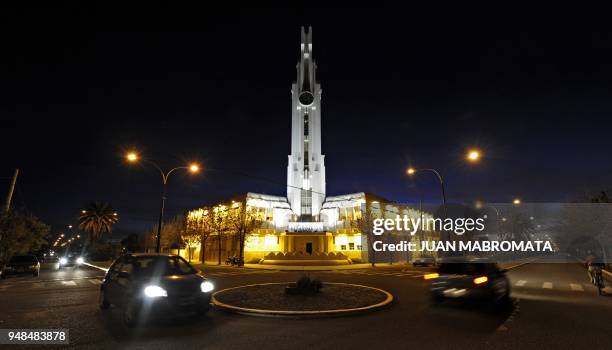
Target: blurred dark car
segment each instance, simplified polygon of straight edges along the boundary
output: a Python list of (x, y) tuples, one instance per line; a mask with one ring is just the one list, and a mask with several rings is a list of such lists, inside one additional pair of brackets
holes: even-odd
[(497, 302), (505, 302), (509, 301), (510, 289), (510, 284), (506, 274), (506, 270), (500, 269), (496, 263), (475, 261), (460, 261), (444, 261), (439, 264), (437, 272), (425, 275), (424, 278), (431, 281), (430, 290), (433, 302), (438, 303), (447, 299), (478, 300)]
[(84, 259), (80, 256), (72, 255), (68, 256), (60, 257), (59, 262), (59, 269), (66, 267), (72, 267), (77, 268), (83, 264), (84, 263)]
[(417, 267), (418, 266), (425, 266), (423, 267), (431, 266), (435, 265), (435, 260), (433, 257), (429, 256), (423, 256), (415, 258), (412, 262), (413, 266)]
[(161, 316), (192, 313), (203, 314), (209, 310), (210, 306), (211, 294), (214, 288), (212, 283), (180, 256), (161, 254), (154, 254), (135, 253), (124, 255), (116, 260), (109, 269), (101, 286), (99, 297), (99, 305), (100, 309), (107, 309), (111, 304), (123, 308), (123, 321), (128, 326), (132, 326), (139, 321), (149, 316)]
[(36, 256), (32, 255), (17, 255), (19, 256), (14, 256), (2, 268), (1, 277), (5, 279), (8, 275), (23, 274), (31, 274), (36, 277), (39, 276), (40, 270), (40, 263)]

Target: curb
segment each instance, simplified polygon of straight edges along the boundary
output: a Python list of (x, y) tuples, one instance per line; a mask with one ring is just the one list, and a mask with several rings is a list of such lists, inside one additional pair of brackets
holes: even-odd
[(367, 268), (371, 267), (371, 264), (358, 264), (336, 265), (276, 265), (254, 264), (246, 264), (243, 266), (245, 269), (262, 270), (294, 271), (306, 272), (307, 271), (328, 271), (343, 270), (360, 269)]
[(299, 318), (314, 317), (333, 317), (355, 315), (370, 312), (390, 305), (394, 300), (393, 295), (386, 291), (378, 288), (355, 284), (328, 282), (324, 284), (343, 285), (371, 289), (384, 293), (387, 297), (384, 301), (374, 304), (362, 307), (345, 309), (323, 310), (294, 311), (284, 310), (273, 310), (249, 308), (245, 308), (227, 304), (220, 302), (216, 297), (217, 294), (222, 293), (226, 291), (248, 287), (266, 285), (284, 285), (290, 282), (277, 282), (275, 283), (266, 283), (246, 285), (224, 289), (216, 292), (211, 296), (211, 304), (216, 308), (225, 311), (240, 314), (261, 317), (295, 317)]
[(533, 258), (528, 261), (524, 262), (508, 267), (505, 268), (508, 270), (510, 270), (524, 265), (532, 263), (540, 259), (541, 258)]

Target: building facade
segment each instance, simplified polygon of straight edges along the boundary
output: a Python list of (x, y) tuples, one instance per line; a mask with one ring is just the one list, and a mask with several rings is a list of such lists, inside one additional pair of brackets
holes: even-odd
[(243, 237), (239, 237), (238, 241), (226, 237), (223, 243), (223, 233), (215, 232), (204, 244), (206, 260), (214, 260), (239, 254), (240, 239), (244, 239), (244, 262), (285, 263), (291, 261), (304, 264), (347, 263), (358, 261), (367, 261), (372, 258), (368, 253), (368, 240), (373, 239), (364, 228), (365, 216), (383, 218), (398, 215), (421, 216), (425, 214), (406, 207), (390, 203), (382, 198), (362, 192), (336, 196), (326, 196), (325, 167), (325, 157), (322, 153), (321, 134), (321, 87), (316, 78), (316, 66), (313, 57), (312, 30), (302, 28), (299, 60), (297, 64), (297, 77), (291, 88), (292, 95), (291, 128), (291, 153), (288, 157), (287, 176), (287, 197), (255, 193), (250, 193), (226, 203), (220, 203), (209, 208), (194, 209), (188, 213), (188, 221), (194, 222), (203, 221), (205, 215), (221, 215), (230, 215), (231, 211), (242, 209), (257, 218), (258, 224)]

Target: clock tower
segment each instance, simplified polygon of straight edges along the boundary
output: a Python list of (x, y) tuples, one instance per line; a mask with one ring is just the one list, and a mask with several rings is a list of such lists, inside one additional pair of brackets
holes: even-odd
[(287, 197), (292, 210), (300, 222), (319, 221), (319, 216), (322, 204), (325, 199), (325, 175), (324, 156), (321, 152), (321, 90), (320, 85), (316, 80), (316, 66), (312, 54), (312, 27), (306, 31), (302, 26), (301, 33), (300, 58), (297, 67), (297, 79), (292, 85), (292, 122), (291, 153), (288, 157), (287, 182)]

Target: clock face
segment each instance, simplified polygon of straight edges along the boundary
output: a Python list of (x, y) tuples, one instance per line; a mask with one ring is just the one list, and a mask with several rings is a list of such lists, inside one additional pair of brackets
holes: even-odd
[(299, 96), (299, 101), (301, 105), (307, 106), (311, 105), (314, 101), (314, 97), (312, 93), (307, 91), (303, 91)]

